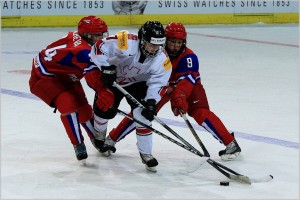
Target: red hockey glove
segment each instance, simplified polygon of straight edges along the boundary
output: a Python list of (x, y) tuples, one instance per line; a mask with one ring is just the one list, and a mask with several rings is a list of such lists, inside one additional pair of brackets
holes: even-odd
[(98, 100), (97, 98), (96, 103), (99, 108), (100, 109), (104, 112), (105, 112), (110, 108), (113, 106), (114, 102), (114, 96), (113, 92), (109, 89), (108, 88), (104, 88), (98, 91)]
[(179, 113), (179, 109), (181, 109), (185, 115), (185, 112), (186, 114), (188, 108), (188, 104), (186, 98), (186, 96), (184, 92), (180, 90), (175, 90), (171, 95), (170, 101), (171, 103), (171, 107), (173, 112), (175, 116), (177, 116), (181, 113)]

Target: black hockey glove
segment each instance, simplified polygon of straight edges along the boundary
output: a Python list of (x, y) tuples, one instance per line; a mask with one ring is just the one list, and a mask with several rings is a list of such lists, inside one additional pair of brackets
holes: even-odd
[(106, 67), (102, 67), (102, 74), (101, 78), (102, 82), (108, 86), (112, 86), (114, 81), (116, 80), (116, 66), (114, 65), (113, 65)]
[(153, 99), (148, 99), (146, 103), (145, 104), (145, 109), (143, 109), (141, 113), (144, 117), (150, 121), (153, 121), (154, 117), (155, 116), (157, 115), (156, 108), (156, 101)]

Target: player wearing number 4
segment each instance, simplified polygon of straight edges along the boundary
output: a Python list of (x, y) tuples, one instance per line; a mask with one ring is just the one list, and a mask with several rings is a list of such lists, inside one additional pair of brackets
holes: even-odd
[[(180, 23), (175, 23), (171, 22), (165, 27), (165, 32), (167, 40), (166, 43), (166, 50), (171, 60), (173, 68), (171, 77), (169, 81), (170, 88), (169, 86), (167, 93), (163, 96), (161, 101), (157, 105), (157, 113), (160, 109), (160, 108), (170, 100), (172, 110), (175, 116), (179, 116), (179, 109), (193, 117), (198, 124), (202, 126), (218, 140), (227, 147), (225, 150), (221, 150), (219, 154), (223, 160), (232, 160), (239, 156), (241, 150), (233, 135), (228, 131), (220, 119), (210, 110), (205, 90), (201, 82), (199, 70), (199, 64), (198, 59), (194, 52), (186, 46), (187, 40), (187, 34), (184, 26)], [(122, 122), (114, 129), (109, 134), (106, 141), (114, 141), (112, 142), (105, 142), (104, 148), (109, 152), (112, 148), (109, 144), (114, 146), (116, 142), (122, 139), (134, 129), (133, 122), (126, 118), (124, 118)]]
[(88, 16), (81, 19), (78, 24), (78, 31), (70, 32), (64, 37), (50, 44), (44, 49), (33, 59), (32, 66), (31, 76), (29, 81), (30, 91), (50, 106), (58, 110), (61, 114), (61, 120), (69, 138), (74, 147), (75, 153), (78, 160), (86, 159), (88, 156), (84, 142), (84, 138), (81, 131), (80, 124), (85, 129), (89, 137), (96, 149), (103, 145), (103, 138), (98, 138), (101, 136), (94, 129), (93, 113), (91, 105), (89, 105), (80, 81), (84, 77), (90, 87), (96, 91), (101, 90), (103, 86), (99, 78), (101, 74), (100, 69), (91, 62), (90, 54), (91, 46), (99, 39), (108, 36), (108, 29), (105, 22), (95, 16)]
[[(116, 116), (117, 112), (110, 107), (118, 108), (124, 96), (123, 92), (112, 86), (115, 81), (139, 101), (145, 101), (146, 110), (139, 107), (128, 98), (127, 101), (131, 108), (134, 117), (145, 124), (151, 126), (151, 122), (156, 114), (155, 108), (156, 104), (161, 98), (162, 88), (167, 85), (171, 72), (172, 67), (168, 56), (164, 49), (165, 41), (164, 29), (161, 23), (157, 21), (147, 21), (139, 30), (138, 35), (125, 31), (121, 31), (116, 34), (99, 41), (93, 46), (91, 53), (91, 57), (94, 63), (102, 69), (102, 80), (108, 87), (104, 90), (100, 91), (95, 95), (94, 108), (95, 128), (104, 135), (106, 135), (108, 121)], [(155, 171), (155, 167), (159, 164), (152, 154), (152, 131), (135, 123), (136, 129), (137, 146), (141, 158), (147, 169), (151, 171)]]

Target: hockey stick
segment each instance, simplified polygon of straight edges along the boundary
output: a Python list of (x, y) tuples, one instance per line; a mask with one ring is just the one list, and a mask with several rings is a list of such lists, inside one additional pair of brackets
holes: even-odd
[[(234, 174), (233, 176), (225, 171), (221, 172), (223, 174), (227, 177), (241, 182), (245, 182), (251, 184), (251, 182), (264, 182), (269, 181), (273, 179), (273, 176), (271, 175), (257, 179), (251, 179), (234, 171), (227, 167), (213, 160), (209, 159), (206, 161), (218, 170), (221, 168), (230, 172)], [(181, 111), (183, 110), (179, 110), (180, 114), (183, 118), (189, 128), (194, 136), (196, 140), (205, 153), (203, 154), (207, 154), (209, 157), (209, 154), (207, 150), (199, 137), (196, 132), (192, 125), (189, 121), (185, 114)], [(194, 171), (200, 167), (201, 166), (197, 163), (196, 167), (195, 165), (193, 170), (192, 168), (191, 171)]]
[[(203, 157), (203, 154), (196, 149), (197, 150), (193, 150), (196, 148), (193, 148), (193, 149), (188, 146), (181, 143), (168, 136), (148, 125), (140, 121), (132, 116), (129, 115), (125, 112), (116, 108), (112, 107), (111, 109), (112, 109), (124, 116), (133, 121), (149, 129), (155, 133), (156, 133), (166, 139), (170, 141), (187, 150), (201, 157)], [(206, 161), (205, 159), (204, 163)]]
[[(185, 140), (173, 130), (162, 121), (156, 116), (154, 116), (155, 121), (156, 121), (169, 131), (172, 134), (186, 145), (188, 146), (195, 151), (203, 155), (201, 156), (205, 156), (201, 153), (194, 147)], [(146, 107), (137, 100), (123, 88), (117, 83), (115, 82), (114, 81), (113, 86), (114, 86), (118, 89), (129, 99), (139, 107), (143, 109)]]
[(210, 157), (210, 155), (206, 148), (199, 137), (192, 125), (186, 116), (182, 111), (183, 110), (179, 109), (179, 112), (182, 117), (190, 130), (198, 143), (202, 149), (204, 153), (204, 156), (209, 157)]
[(204, 157), (199, 151), (195, 151), (188, 146), (185, 145), (179, 142), (168, 136), (148, 125), (147, 125), (133, 117), (129, 115), (125, 112), (116, 108), (112, 107), (112, 109), (124, 116), (137, 123), (151, 130), (155, 133), (159, 135), (177, 145), (201, 157), (203, 159), (199, 160), (200, 164), (198, 165), (204, 164), (206, 161), (221, 173), (228, 178), (243, 183), (251, 184), (253, 182), (265, 182), (269, 181), (273, 179), (272, 175), (262, 177), (255, 179), (251, 178), (251, 179), (248, 177), (238, 173), (231, 169), (207, 157)]
[[(204, 156), (205, 154), (209, 156), (210, 156), (209, 153), (199, 137), (196, 132), (192, 125), (186, 116), (180, 108), (179, 111), (179, 112), (182, 117), (190, 130), (198, 143), (204, 152)], [(212, 167), (215, 167), (217, 169), (216, 167), (217, 166), (223, 168), (228, 171), (236, 175), (241, 175), (227, 167), (216, 162), (207, 161), (211, 164), (216, 166)], [(197, 166), (194, 167), (196, 168), (192, 171), (195, 171), (197, 168)], [(230, 175), (225, 174), (224, 175), (228, 177)]]
[[(250, 178), (247, 176), (240, 174), (225, 166), (211, 159), (208, 159), (207, 162), (216, 169), (224, 175), (230, 179), (238, 181), (238, 182), (250, 184), (256, 182), (254, 183), (266, 182), (270, 181), (274, 178), (273, 177), (272, 175), (267, 175), (262, 177), (256, 178)], [(227, 173), (230, 172), (234, 174)], [(227, 171), (227, 172), (225, 171), (226, 169)]]
[[(181, 109), (179, 109), (179, 112), (181, 116), (184, 120), (186, 124), (195, 138), (199, 145), (202, 149), (204, 153), (204, 156), (210, 157), (210, 155), (205, 146), (204, 145), (196, 132), (188, 119)], [(192, 165), (191, 165), (187, 168), (187, 172), (191, 173), (196, 171), (197, 170), (201, 167), (202, 163), (198, 161), (197, 161)]]
[[(234, 171), (231, 169), (211, 159), (209, 159), (206, 161), (228, 178), (236, 180), (241, 182), (245, 182), (251, 184), (251, 182), (264, 182), (269, 181), (273, 179), (273, 176), (271, 175), (257, 179), (251, 179)], [(186, 116), (182, 111), (183, 110), (179, 110), (180, 114), (183, 118), (185, 122), (191, 131), (195, 138), (198, 143), (204, 152), (204, 156), (206, 153), (209, 157), (209, 154), (206, 148), (197, 134), (195, 130), (190, 122)], [(195, 167), (194, 165), (192, 170), (191, 168), (191, 171), (193, 171), (197, 170), (200, 166), (197, 162)], [(221, 172), (220, 169), (220, 168), (224, 168), (222, 169), (229, 171), (227, 172), (225, 171)], [(228, 172), (229, 172), (233, 173), (234, 175), (229, 174)]]
[[(244, 183), (251, 184), (251, 180), (249, 177), (242, 175), (227, 167), (209, 158), (206, 161), (221, 173), (228, 178), (234, 180)], [(194, 147), (177, 134), (177, 133), (170, 128), (157, 117), (155, 115), (154, 119), (155, 119), (164, 127), (169, 131), (176, 137), (182, 141), (185, 145), (182, 147), (197, 155), (201, 157), (205, 156)], [(123, 88), (118, 84), (114, 81), (113, 86), (114, 86), (121, 91), (124, 95), (138, 106), (144, 109), (145, 107), (131, 95)], [(268, 181), (273, 179), (273, 175), (270, 175), (260, 179), (264, 181)], [(145, 126), (145, 127), (151, 129), (149, 130), (153, 130), (153, 128), (149, 126)], [(182, 144), (175, 140), (173, 141), (175, 141), (180, 144), (179, 146), (183, 145)], [(164, 135), (163, 137), (167, 135), (162, 134), (161, 136)]]

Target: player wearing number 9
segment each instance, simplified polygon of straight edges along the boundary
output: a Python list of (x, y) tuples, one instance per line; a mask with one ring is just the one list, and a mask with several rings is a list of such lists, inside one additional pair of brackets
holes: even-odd
[(81, 19), (78, 24), (78, 30), (73, 32), (69, 32), (66, 36), (50, 44), (44, 49), (40, 51), (38, 55), (33, 58), (31, 76), (29, 81), (30, 91), (51, 107), (57, 109), (60, 113), (62, 122), (69, 138), (74, 147), (75, 153), (78, 160), (86, 159), (88, 157), (84, 143), (84, 138), (81, 131), (80, 125), (85, 129), (94, 146), (99, 150), (103, 138), (99, 138), (98, 132), (94, 128), (92, 114), (92, 109), (88, 102), (80, 81), (84, 77), (91, 88), (97, 92), (103, 90), (103, 85), (99, 80), (101, 73), (99, 69), (92, 63), (89, 55), (92, 45), (98, 40), (108, 36), (108, 28), (105, 22), (96, 16), (88, 16)]

